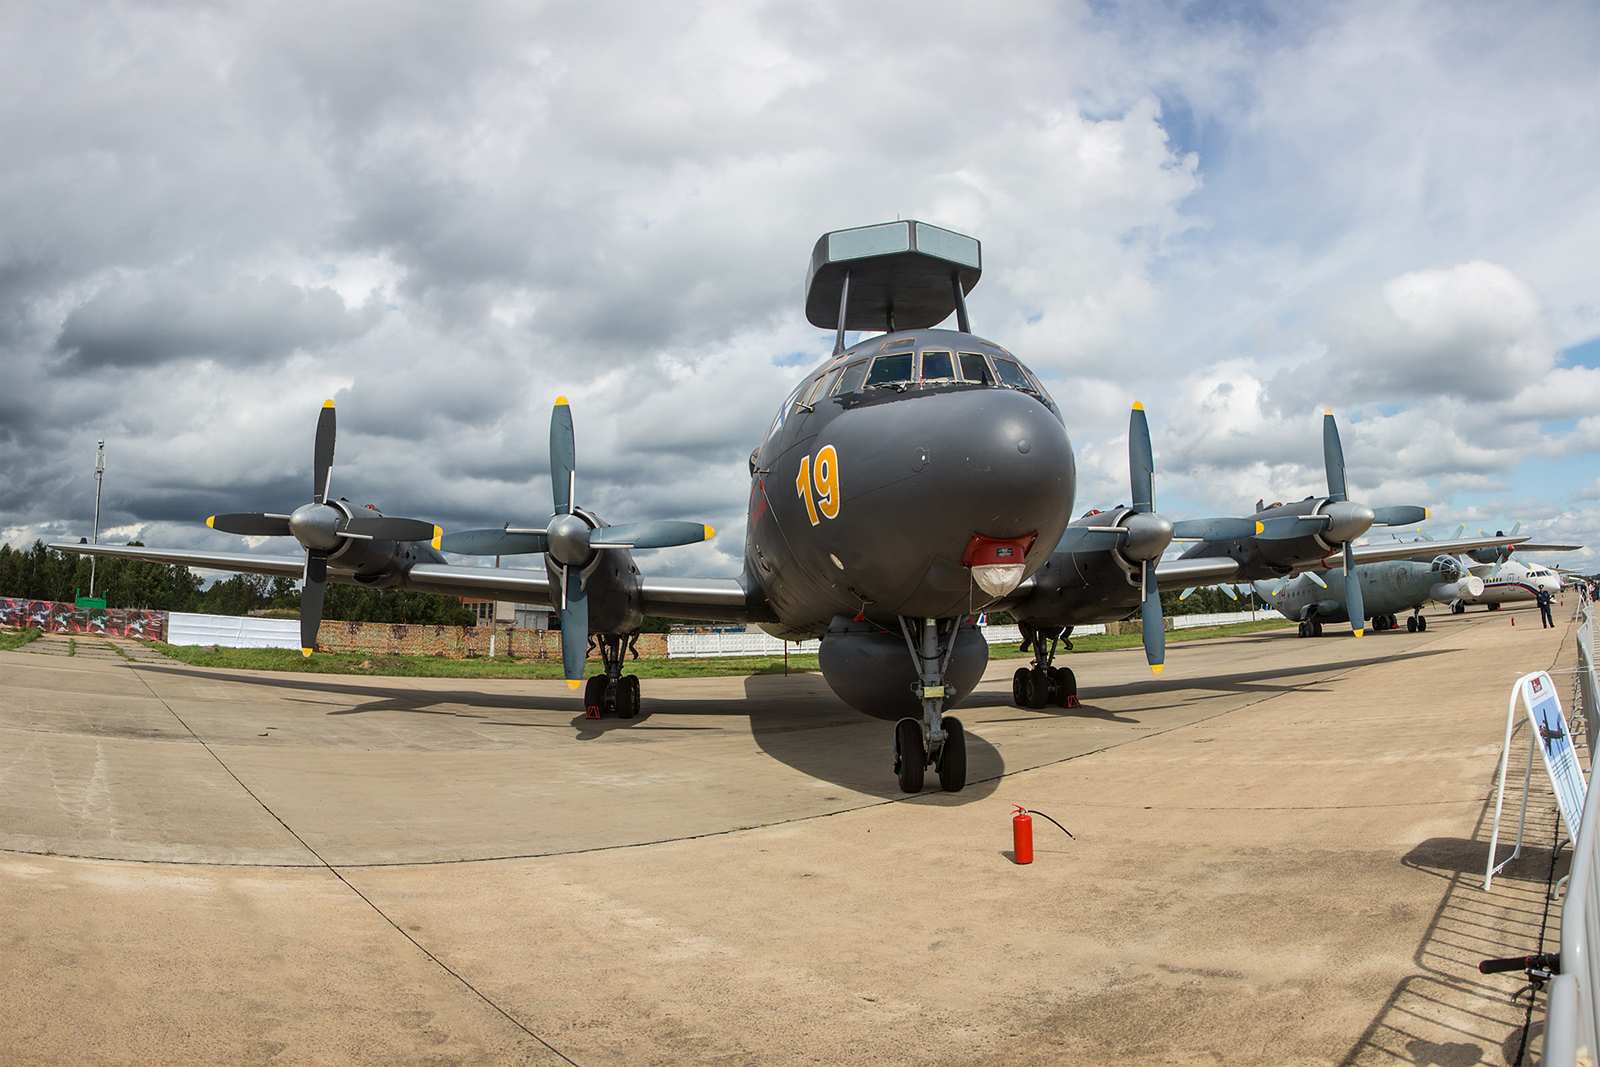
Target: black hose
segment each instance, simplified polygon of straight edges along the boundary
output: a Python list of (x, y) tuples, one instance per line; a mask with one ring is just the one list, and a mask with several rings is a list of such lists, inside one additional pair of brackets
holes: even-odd
[(1069, 839), (1075, 840), (1075, 836), (1058, 822), (1051, 817), (1041, 812), (1030, 809), (1024, 809), (1025, 813), (1031, 815), (1037, 815), (1046, 819), (1051, 822), (1066, 833)]

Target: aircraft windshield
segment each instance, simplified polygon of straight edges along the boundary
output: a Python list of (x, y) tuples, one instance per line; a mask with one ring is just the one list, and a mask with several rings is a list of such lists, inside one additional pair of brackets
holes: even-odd
[(923, 351), (922, 356), (922, 378), (923, 382), (936, 381), (952, 381), (956, 378), (951, 353), (947, 351)]
[(854, 393), (860, 389), (866, 373), (867, 361), (861, 361), (847, 366), (839, 380), (836, 392), (840, 394)]
[(912, 379), (912, 366), (913, 358), (910, 352), (880, 355), (873, 363), (871, 371), (865, 380), (864, 387), (870, 389), (876, 387), (909, 383)]
[(1030, 392), (1037, 392), (1037, 388), (1032, 383), (1019, 364), (1012, 360), (996, 357), (993, 361), (995, 372), (1001, 384), (1017, 389)]
[(981, 353), (963, 352), (959, 355), (962, 379), (967, 382), (977, 384), (990, 385), (994, 383), (994, 379), (989, 369), (987, 361)]

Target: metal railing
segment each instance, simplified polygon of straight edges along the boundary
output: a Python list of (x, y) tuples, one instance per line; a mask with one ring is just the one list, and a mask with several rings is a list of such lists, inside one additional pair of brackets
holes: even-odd
[(1600, 942), (1600, 851), (1596, 825), (1600, 818), (1600, 789), (1593, 788), (1593, 760), (1598, 736), (1594, 726), (1600, 700), (1593, 653), (1593, 611), (1586, 598), (1579, 606), (1577, 692), (1582, 708), (1591, 763), (1590, 782), (1573, 850), (1566, 898), (1562, 910), (1558, 972), (1551, 978), (1548, 997), (1543, 1064), (1564, 1066), (1593, 1063), (1600, 1050), (1600, 1027), (1597, 1023), (1596, 997), (1600, 990), (1600, 959), (1591, 949)]

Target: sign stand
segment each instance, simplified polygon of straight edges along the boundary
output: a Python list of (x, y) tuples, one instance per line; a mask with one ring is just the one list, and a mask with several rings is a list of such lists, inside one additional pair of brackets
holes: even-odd
[[(1552, 785), (1569, 840), (1574, 839), (1580, 822), (1586, 790), (1586, 781), (1575, 754), (1554, 683), (1547, 672), (1542, 671), (1517, 678), (1511, 691), (1498, 783), (1494, 824), (1484, 884), (1486, 892), (1491, 886), (1493, 877), (1520, 855), (1525, 828), (1528, 800), (1535, 749), (1541, 755)], [(1495, 862), (1512, 737), (1518, 727), (1517, 712), (1519, 698), (1525, 709), (1530, 735), (1516, 843), (1512, 854), (1499, 864)]]

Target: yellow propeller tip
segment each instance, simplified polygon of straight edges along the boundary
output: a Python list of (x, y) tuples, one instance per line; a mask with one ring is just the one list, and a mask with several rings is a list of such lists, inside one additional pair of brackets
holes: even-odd
[(1258, 535), (1264, 533), (1264, 523), (1258, 521), (1255, 524), (1255, 533)]
[(1133, 405), (1133, 410), (1143, 410), (1142, 402), (1135, 401)]
[(206, 525), (210, 528), (214, 528), (215, 516), (211, 516), (206, 519)]
[(301, 648), (304, 657), (308, 658), (313, 654), (313, 649), (309, 648)]
[(323, 408), (331, 408), (335, 406), (333, 399), (330, 398), (324, 401)]
[(715, 535), (715, 529), (709, 525), (704, 525), (704, 540), (711, 540)]
[(1330, 407), (1325, 407), (1324, 412), (1325, 416), (1331, 416), (1333, 413)]
[(1151, 664), (1151, 669), (1154, 674), (1159, 674), (1162, 672), (1163, 666), (1162, 664)]
[(581, 684), (581, 680), (568, 679), (567, 682), (568, 688), (572, 690), (577, 690)]
[(430, 543), (435, 550), (441, 549), (442, 535), (442, 528), (436, 525), (433, 527), (434, 535)]
[(556, 406), (568, 406), (568, 399), (564, 396), (558, 396), (555, 402)]
[(1359, 637), (1357, 638), (1364, 636), (1364, 630), (1360, 629), (1356, 629), (1354, 632), (1354, 636)]
[(1425, 520), (1431, 517), (1431, 509), (1425, 508)]

